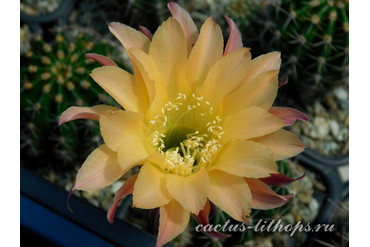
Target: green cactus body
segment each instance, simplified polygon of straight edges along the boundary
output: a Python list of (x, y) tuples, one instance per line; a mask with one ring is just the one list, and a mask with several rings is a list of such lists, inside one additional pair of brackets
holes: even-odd
[[(278, 50), (282, 52), (283, 63), (282, 70), (286, 75), (296, 83), (309, 85), (312, 90), (316, 93), (325, 88), (347, 83), (348, 79), (349, 51), (349, 22), (348, 18), (349, 8), (348, 0), (335, 0), (330, 1), (322, 0), (301, 1), (291, 0), (284, 0), (280, 1), (265, 1), (266, 8), (263, 14), (257, 22), (263, 25), (259, 40), (264, 50)], [(300, 73), (296, 72), (300, 69)]]
[[(31, 43), (32, 50), (21, 56), (21, 86), (21, 134), (22, 142), (21, 147), (25, 148), (29, 154), (36, 156), (43, 154), (53, 155), (66, 160), (70, 160), (81, 146), (76, 140), (96, 140), (88, 142), (90, 150), (96, 147), (101, 141), (99, 135), (99, 129), (96, 122), (91, 121), (82, 128), (78, 125), (83, 123), (66, 123), (58, 128), (58, 118), (64, 110), (73, 105), (82, 106), (91, 106), (99, 103), (116, 104), (112, 98), (87, 75), (95, 68), (99, 66), (97, 62), (85, 58), (83, 54), (90, 53), (104, 54), (116, 60), (122, 60), (122, 56), (117, 56), (117, 47), (103, 42), (95, 42), (92, 35), (86, 32), (80, 32), (74, 37), (67, 37), (67, 32), (60, 31), (56, 35), (54, 40), (50, 43), (45, 42), (41, 36), (37, 36)], [(120, 61), (115, 61), (122, 67)]]

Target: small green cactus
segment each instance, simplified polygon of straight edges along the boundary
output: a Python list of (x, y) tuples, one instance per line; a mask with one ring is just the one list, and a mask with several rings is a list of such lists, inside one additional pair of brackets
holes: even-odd
[(349, 56), (349, 0), (317, 0), (305, 1), (289, 0), (271, 1), (262, 1), (265, 8), (264, 14), (254, 21), (260, 25), (262, 30), (258, 30), (259, 44), (265, 50), (277, 50), (281, 51), (283, 60), (282, 69), (284, 73), (284, 77), (288, 76), (297, 84), (305, 84), (310, 86), (314, 93), (328, 89), (334, 86), (346, 84), (348, 80)]
[(122, 67), (122, 54), (117, 53), (121, 49), (103, 41), (96, 42), (90, 32), (81, 31), (74, 34), (59, 30), (52, 42), (45, 42), (42, 36), (38, 35), (31, 42), (31, 49), (21, 56), (20, 80), (21, 96), (21, 148), (25, 149), (28, 155), (38, 156), (47, 154), (51, 154), (64, 160), (72, 160), (78, 148), (82, 148), (76, 140), (86, 139), (83, 144), (92, 147), (86, 149), (91, 149), (97, 146), (101, 141), (97, 124), (93, 121), (87, 121), (83, 128), (73, 123), (69, 123), (58, 128), (58, 118), (64, 110), (73, 105), (82, 106), (91, 106), (101, 103), (116, 104), (112, 98), (108, 95), (89, 77), (89, 73), (100, 64), (92, 60), (84, 58), (84, 54), (89, 53), (103, 54), (112, 58)]

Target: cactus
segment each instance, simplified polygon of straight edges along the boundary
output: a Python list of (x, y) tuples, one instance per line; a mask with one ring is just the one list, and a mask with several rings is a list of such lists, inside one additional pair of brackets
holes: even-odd
[(349, 0), (322, 0), (300, 1), (293, 0), (269, 1), (265, 0), (263, 4), (265, 8), (264, 14), (259, 17), (255, 22), (260, 25), (262, 30), (257, 30), (259, 43), (264, 50), (278, 50), (282, 52), (283, 63), (282, 64), (283, 77), (289, 76), (296, 84), (306, 84), (315, 93), (340, 85), (345, 85), (348, 81), (349, 55)]
[(200, 28), (202, 24), (211, 14), (216, 23), (228, 29), (228, 25), (223, 16), (225, 15), (233, 19), (237, 25), (244, 26), (248, 26), (253, 17), (257, 14), (260, 7), (259, 0), (233, 0), (229, 1), (217, 0), (212, 1), (204, 0), (192, 1), (178, 0), (173, 1), (169, 0), (156, 0), (151, 2), (140, 0), (136, 0), (132, 5), (132, 13), (138, 16), (140, 25), (146, 26), (149, 30), (153, 30), (170, 16), (170, 13), (167, 7), (167, 3), (172, 2), (178, 2), (191, 16), (198, 28)]
[(83, 140), (83, 136), (87, 137), (83, 148), (91, 150), (102, 142), (96, 122), (88, 121), (83, 128), (73, 123), (58, 128), (58, 118), (64, 110), (73, 105), (84, 106), (90, 106), (99, 103), (116, 104), (113, 99), (102, 90), (88, 75), (91, 70), (98, 66), (97, 62), (85, 58), (84, 54), (93, 52), (106, 55), (114, 59), (122, 55), (117, 53), (121, 49), (119, 45), (115, 46), (104, 41), (95, 42), (90, 32), (79, 31), (74, 34), (59, 30), (52, 43), (46, 42), (39, 34), (31, 43), (32, 49), (21, 55), (21, 67), (20, 71), (21, 89), (21, 148), (24, 148), (28, 155), (35, 156), (52, 154), (66, 161), (72, 160), (81, 145), (74, 140)]

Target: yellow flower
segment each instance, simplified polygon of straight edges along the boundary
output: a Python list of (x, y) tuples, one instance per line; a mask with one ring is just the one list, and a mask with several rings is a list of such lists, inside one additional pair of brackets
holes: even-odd
[[(109, 29), (128, 51), (134, 71), (133, 75), (121, 69), (109, 58), (95, 54), (85, 55), (105, 66), (93, 70), (90, 76), (126, 110), (104, 105), (89, 107), (70, 107), (61, 115), (60, 124), (76, 119), (84, 118), (98, 120), (105, 143), (91, 153), (78, 172), (76, 182), (70, 194), (77, 190), (94, 190), (110, 185), (134, 166), (142, 165), (139, 173), (132, 176), (116, 193), (113, 204), (108, 213), (108, 219), (112, 223), (116, 206), (124, 196), (133, 193), (133, 207), (145, 209), (159, 209), (160, 218), (157, 246), (162, 246), (185, 230), (191, 214), (198, 222), (207, 223), (211, 202), (238, 221), (245, 221), (252, 208), (267, 209), (278, 207), (286, 203), (292, 195), (280, 196), (270, 189), (269, 185), (283, 186), (294, 180), (279, 173), (275, 161), (296, 155), (304, 149), (303, 143), (294, 135), (281, 128), (292, 123), (297, 119), (308, 120), (305, 115), (293, 109), (272, 107), (278, 88), (278, 76), (280, 65), (280, 53), (274, 52), (251, 59), (250, 49), (243, 47), (240, 33), (234, 22), (226, 17), (230, 27), (230, 36), (224, 51), (221, 28), (210, 17), (204, 23), (199, 33), (189, 14), (176, 3), (169, 3), (168, 6), (173, 16), (163, 23), (153, 35), (144, 26), (138, 31), (117, 22), (109, 23)], [(226, 236), (210, 231), (209, 235), (221, 237)]]

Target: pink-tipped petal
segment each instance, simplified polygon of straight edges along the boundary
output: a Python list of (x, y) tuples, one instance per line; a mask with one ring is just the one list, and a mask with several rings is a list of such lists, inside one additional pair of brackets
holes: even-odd
[(134, 189), (134, 185), (138, 176), (138, 174), (135, 174), (128, 179), (116, 193), (114, 198), (113, 203), (108, 212), (107, 217), (109, 222), (113, 224), (113, 220), (116, 209), (120, 201), (126, 196), (132, 193)]
[(203, 210), (200, 211), (198, 215), (191, 214), (196, 221), (197, 221), (197, 223), (203, 227), (201, 229), (203, 233), (211, 237), (220, 238), (226, 238), (231, 236), (231, 234), (223, 234), (218, 232), (212, 227), (207, 227), (211, 225), (209, 225), (209, 215), (211, 211), (212, 207), (211, 202), (208, 200), (205, 205)]
[(281, 82), (280, 82), (278, 86), (279, 88), (283, 86), (288, 83), (288, 77), (287, 77)]
[(149, 38), (150, 41), (152, 41), (152, 37), (153, 37), (152, 33), (145, 27), (144, 26), (140, 26), (139, 28), (139, 32), (140, 31)]
[(173, 2), (169, 2), (167, 6), (171, 13), (173, 17), (174, 18), (179, 22), (184, 32), (187, 44), (187, 51), (188, 57), (190, 53), (197, 40), (199, 33), (198, 35), (198, 30), (193, 20), (187, 11), (180, 6), (179, 4)]
[(95, 61), (100, 63), (101, 65), (106, 66), (118, 66), (114, 61), (107, 57), (102, 55), (91, 53), (87, 53), (86, 55), (85, 53), (85, 58), (91, 59)]
[(270, 174), (270, 176), (268, 177), (258, 179), (269, 186), (273, 186), (284, 187), (289, 184), (293, 182), (301, 179), (305, 177), (305, 174), (302, 175), (302, 176), (295, 179), (289, 177), (281, 173), (278, 173), (274, 174)]
[(308, 121), (309, 119), (306, 115), (299, 111), (295, 109), (286, 107), (271, 107), (269, 111), (269, 113), (270, 113), (277, 117), (281, 119), (285, 122), (286, 126), (291, 126), (297, 120), (304, 121)]
[(60, 117), (59, 121), (59, 125), (60, 125), (67, 122), (78, 119), (84, 119), (99, 120), (101, 112), (110, 111), (116, 111), (121, 109), (112, 106), (102, 105), (95, 105), (97, 106), (89, 107), (76, 107), (74, 106), (70, 107), (65, 111), (64, 111)]
[(233, 52), (234, 51), (239, 49), (243, 47), (242, 39), (241, 34), (237, 26), (233, 20), (226, 16), (224, 16), (228, 23), (230, 29), (230, 33), (228, 41), (224, 52), (224, 56), (225, 56)]
[(69, 210), (73, 213), (73, 211), (70, 206), (69, 202), (71, 195), (77, 190), (74, 189), (75, 185), (76, 184), (74, 184), (69, 192), (67, 200), (67, 206)]
[(165, 244), (172, 240), (180, 234), (185, 230), (189, 223), (190, 217), (190, 212), (184, 209), (176, 200), (173, 200), (166, 205), (160, 207), (159, 230), (158, 234), (156, 247), (161, 247)]
[(294, 194), (286, 195), (279, 195), (274, 192), (269, 186), (262, 182), (258, 179), (249, 178), (245, 178), (245, 180), (248, 184), (252, 196), (251, 207), (255, 209), (260, 209), (264, 210), (271, 209), (283, 206), (285, 204), (290, 200), (293, 195)]

